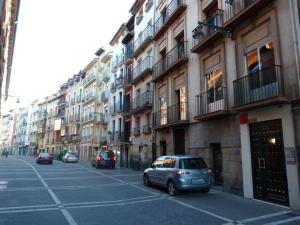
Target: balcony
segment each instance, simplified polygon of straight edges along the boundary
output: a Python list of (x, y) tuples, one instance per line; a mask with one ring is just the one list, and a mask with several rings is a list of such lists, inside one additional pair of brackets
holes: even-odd
[(285, 97), (283, 79), (281, 70), (281, 66), (274, 66), (252, 73), (233, 81), (234, 97), (234, 110), (243, 110), (263, 106), (275, 104), (283, 103), (287, 102), (287, 98)]
[(162, 14), (155, 23), (154, 28), (154, 35), (153, 39), (155, 40), (159, 40), (158, 39), (167, 29), (179, 16), (182, 12), (184, 12), (187, 7), (185, 0), (172, 0), (170, 4), (167, 7), (165, 13)]
[(229, 113), (227, 105), (226, 91), (225, 87), (219, 86), (221, 87), (215, 88), (217, 89), (213, 88), (201, 94), (197, 95), (195, 99), (196, 113), (194, 119), (197, 120), (207, 120), (226, 115)]
[(57, 101), (57, 106), (62, 106), (66, 104), (66, 103), (65, 99), (59, 99), (58, 103)]
[(95, 94), (91, 93), (89, 93), (85, 96), (85, 100), (84, 103), (86, 104), (90, 102), (95, 100)]
[(232, 34), (229, 31), (222, 27), (223, 25), (223, 11), (221, 10), (217, 10), (213, 16), (209, 17), (205, 20), (203, 22), (199, 22), (197, 27), (192, 31), (193, 35), (193, 46), (191, 50), (194, 53), (198, 53), (202, 51), (205, 48), (212, 45), (218, 38), (222, 37), (223, 34), (227, 35), (227, 36)]
[(154, 113), (153, 116), (153, 120), (154, 124), (153, 125), (153, 129), (161, 129), (169, 127), (180, 126), (185, 125), (189, 123), (188, 118), (187, 108), (188, 104), (187, 102), (181, 102), (174, 105), (167, 107), (166, 108)]
[(121, 76), (117, 77), (116, 80), (116, 88), (123, 86), (124, 80), (124, 78), (122, 74)]
[(125, 56), (124, 53), (121, 53), (118, 57), (118, 65), (120, 68), (123, 64), (125, 60)]
[(71, 98), (71, 102), (70, 100), (71, 105), (75, 105), (75, 98)]
[(134, 68), (133, 73), (133, 78), (132, 83), (135, 84), (144, 78), (149, 74), (152, 72), (153, 60), (154, 59), (150, 56), (147, 56), (143, 61)]
[(125, 54), (125, 59), (124, 64), (126, 65), (131, 62), (132, 62), (133, 52), (133, 45), (131, 42), (127, 44)]
[(148, 109), (152, 109), (153, 99), (153, 93), (152, 91), (148, 91), (141, 94), (134, 99), (133, 100), (131, 107), (132, 106), (131, 112), (132, 110), (132, 114), (136, 114), (146, 110)]
[(111, 93), (114, 93), (116, 90), (116, 84), (113, 82), (112, 81), (110, 88)]
[(81, 140), (80, 135), (78, 134), (75, 134), (71, 135), (71, 141), (74, 142), (80, 142)]
[(58, 112), (60, 113), (56, 113), (55, 116), (55, 117), (59, 118), (63, 118), (65, 115), (65, 113), (63, 112)]
[(103, 72), (102, 79), (102, 81), (105, 82), (109, 81), (111, 72), (109, 71), (111, 70), (107, 69)]
[(137, 127), (133, 129), (133, 135), (136, 136), (140, 136), (141, 132), (140, 131), (140, 127)]
[(273, 0), (225, 0), (224, 19), (224, 26), (233, 29), (244, 21), (248, 19), (258, 11), (270, 2)]
[(116, 103), (115, 103), (111, 105), (110, 106), (110, 115), (112, 115), (112, 116), (116, 115), (117, 111), (116, 110)]
[(107, 125), (108, 121), (108, 116), (107, 115), (103, 113), (99, 113), (96, 117), (96, 122), (101, 125)]
[(79, 94), (76, 98), (76, 103), (80, 103), (81, 101), (81, 96)]
[(88, 114), (84, 116), (84, 122), (89, 122), (94, 120), (94, 114), (92, 113), (88, 113)]
[(112, 61), (112, 63), (111, 72), (115, 72), (117, 70), (118, 66), (118, 60), (116, 57), (115, 60)]
[(83, 84), (85, 86), (86, 86), (90, 84), (91, 83), (96, 80), (96, 77), (94, 73), (89, 74), (85, 79), (84, 77)]
[(124, 89), (127, 89), (132, 86), (132, 72), (130, 71), (125, 77), (123, 84)]
[(151, 134), (152, 132), (151, 125), (149, 124), (145, 125), (143, 125), (142, 133), (145, 134)]
[(102, 91), (101, 96), (101, 101), (103, 102), (107, 102), (108, 100), (108, 91), (104, 90), (106, 91)]
[(116, 104), (116, 111), (117, 113), (121, 113), (123, 110), (123, 106), (122, 101), (118, 101)]
[(153, 67), (153, 76), (152, 81), (154, 82), (161, 78), (166, 74), (172, 71), (187, 62), (188, 58), (187, 57), (187, 42), (184, 42), (180, 43), (159, 60)]
[(152, 25), (148, 25), (134, 42), (134, 51), (133, 56), (136, 57), (137, 57), (152, 40), (153, 36), (153, 30), (154, 30)]

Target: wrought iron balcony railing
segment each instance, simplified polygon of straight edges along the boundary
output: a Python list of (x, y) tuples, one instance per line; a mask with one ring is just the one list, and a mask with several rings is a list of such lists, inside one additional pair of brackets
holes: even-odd
[(140, 127), (135, 127), (133, 130), (133, 135), (135, 136), (139, 136), (141, 132), (140, 131)]
[(101, 101), (103, 102), (107, 102), (108, 100), (108, 91), (106, 90), (104, 91), (102, 91), (101, 96)]
[(103, 73), (102, 77), (102, 81), (105, 82), (106, 82), (110, 79), (110, 75), (111, 73), (109, 69), (106, 69)]
[(140, 63), (134, 68), (133, 73), (133, 81), (131, 81), (135, 84), (138, 81), (142, 79), (148, 74), (152, 72), (153, 60), (154, 59), (150, 56), (147, 56), (147, 57), (143, 59), (141, 63)]
[(205, 117), (209, 114), (214, 114), (227, 111), (226, 86), (225, 88), (221, 86), (217, 88), (212, 88), (205, 92), (200, 94), (195, 97), (195, 102), (196, 110), (195, 119), (201, 119), (201, 117)]
[(147, 125), (143, 125), (143, 131), (142, 129), (143, 134), (151, 134), (152, 132), (151, 125), (149, 124), (145, 124)]
[(219, 9), (215, 12), (215, 14), (214, 15), (207, 17), (204, 21), (200, 22), (198, 22), (198, 26), (192, 31), (193, 37), (193, 41), (192, 46), (193, 44), (192, 52), (198, 52), (208, 45), (215, 41), (215, 40), (223, 35), (227, 37), (231, 37), (231, 30), (223, 27), (223, 11)]
[(153, 35), (154, 29), (152, 25), (148, 25), (142, 32), (139, 36), (134, 42), (134, 56), (136, 57), (142, 50), (144, 48), (151, 42)]
[(151, 91), (147, 91), (133, 99), (131, 106), (132, 108), (132, 112), (135, 113), (139, 112), (149, 107), (152, 107), (153, 101), (153, 92)]
[(159, 60), (153, 67), (153, 77), (152, 81), (156, 80), (168, 72), (179, 66), (187, 61), (187, 42), (180, 42), (180, 43)]
[(161, 126), (168, 126), (172, 125), (181, 124), (182, 122), (186, 123), (188, 120), (188, 116), (187, 109), (188, 111), (187, 104), (189, 103), (185, 102), (181, 102), (176, 104), (165, 108), (158, 111), (153, 114), (153, 124), (154, 128), (157, 128)]
[(185, 9), (188, 6), (185, 4), (185, 0), (172, 0), (160, 17), (156, 20), (154, 27), (154, 39), (157, 40), (160, 35), (167, 29), (168, 25), (174, 21)]
[(248, 104), (255, 103), (265, 100), (272, 99), (276, 97), (280, 97), (280, 96), (284, 97), (284, 88), (281, 66), (276, 65), (271, 67), (254, 72), (238, 79), (233, 81), (234, 97), (234, 106), (237, 107)]

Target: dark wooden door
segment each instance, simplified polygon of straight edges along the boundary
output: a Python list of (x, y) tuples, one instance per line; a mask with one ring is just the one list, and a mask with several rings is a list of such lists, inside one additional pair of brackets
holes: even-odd
[(221, 144), (219, 143), (214, 143), (209, 145), (212, 151), (213, 159), (213, 167), (214, 183), (217, 185), (223, 185), (223, 178), (222, 174), (223, 170), (223, 162), (222, 157)]
[(254, 198), (285, 205), (289, 205), (287, 179), (286, 174), (286, 170), (284, 150), (281, 120), (271, 120), (273, 121), (268, 121), (250, 124), (251, 157), (252, 159), (253, 184), (254, 190)]

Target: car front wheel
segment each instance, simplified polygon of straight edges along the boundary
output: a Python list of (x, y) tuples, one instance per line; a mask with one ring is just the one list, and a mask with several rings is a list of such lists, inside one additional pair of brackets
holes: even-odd
[(174, 196), (178, 194), (178, 189), (176, 187), (175, 183), (173, 181), (169, 181), (168, 184), (168, 192), (170, 196)]
[(143, 182), (144, 186), (150, 186), (151, 184), (149, 180), (149, 179), (148, 175), (144, 175), (143, 178)]

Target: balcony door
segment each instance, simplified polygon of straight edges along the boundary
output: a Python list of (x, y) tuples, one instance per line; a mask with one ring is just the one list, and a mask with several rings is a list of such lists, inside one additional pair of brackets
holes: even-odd
[(160, 96), (159, 101), (160, 117), (160, 125), (164, 125), (167, 124), (167, 99), (165, 95), (161, 95), (163, 96)]
[(223, 88), (222, 83), (223, 77), (223, 73), (222, 68), (219, 68), (212, 71), (206, 75), (207, 91), (207, 99), (207, 104), (204, 104), (205, 107), (208, 107), (204, 110), (209, 113), (212, 112), (219, 111), (224, 109), (224, 103)]
[(263, 45), (257, 48), (246, 54), (246, 73), (249, 77), (247, 80), (247, 87), (249, 90), (248, 96), (246, 96), (250, 102), (256, 101), (278, 95), (278, 86), (276, 73), (275, 68), (275, 61), (273, 44), (272, 40)]

